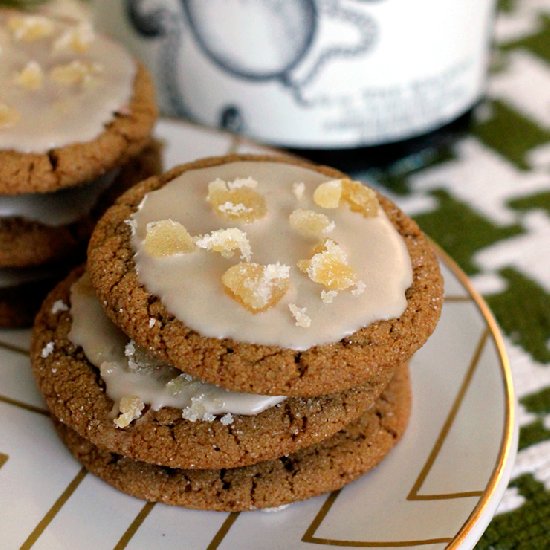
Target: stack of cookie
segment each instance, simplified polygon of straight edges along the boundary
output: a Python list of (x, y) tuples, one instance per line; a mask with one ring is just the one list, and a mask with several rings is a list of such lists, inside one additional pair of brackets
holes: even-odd
[(94, 222), (116, 194), (159, 170), (159, 154), (150, 137), (156, 117), (154, 94), (149, 76), (123, 49), (105, 38), (97, 36), (89, 25), (8, 10), (0, 11), (0, 327), (21, 326), (30, 323), (46, 292), (75, 259), (82, 256)]
[(407, 362), (435, 328), (441, 307), (442, 283), (435, 256), (419, 228), (389, 201), (335, 170), (275, 157), (231, 156), (196, 161), (142, 182), (124, 194), (99, 222), (89, 243), (87, 268), (75, 271), (50, 294), (36, 319), (31, 356), (34, 373), (63, 441), (86, 468), (120, 490), (141, 498), (194, 508), (231, 511), (279, 506), (341, 487), (379, 463), (405, 431), (411, 404)]

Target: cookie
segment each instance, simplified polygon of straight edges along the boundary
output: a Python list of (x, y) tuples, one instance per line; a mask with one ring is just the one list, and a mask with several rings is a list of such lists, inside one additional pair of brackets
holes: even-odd
[(122, 48), (105, 37), (96, 36), (91, 26), (6, 10), (0, 11), (0, 43), (4, 61), (0, 67), (0, 82), (3, 94), (0, 103), (0, 194), (42, 193), (55, 191), (95, 180), (138, 154), (147, 143), (157, 114), (153, 85), (145, 68), (130, 57)]
[(138, 462), (98, 448), (63, 424), (55, 423), (59, 435), (75, 457), (91, 472), (121, 491), (142, 499), (193, 508), (233, 512), (261, 508), (276, 507), (338, 489), (375, 467), (395, 445), (405, 430), (410, 410), (410, 387), (407, 370), (402, 368), (374, 406), (359, 419), (330, 438), (288, 456), (246, 467), (233, 469), (205, 470), (178, 469)]
[[(52, 414), (68, 427), (100, 448), (135, 460), (181, 468), (232, 468), (255, 463), (291, 453), (329, 437), (357, 418), (374, 403), (388, 383), (395, 369), (388, 369), (371, 384), (322, 397), (308, 398), (290, 398), (254, 416), (233, 414), (220, 419), (193, 422), (182, 418), (182, 408), (166, 407), (156, 411), (147, 407), (139, 418), (123, 429), (115, 426), (113, 419), (113, 400), (106, 394), (105, 385), (99, 370), (88, 361), (82, 349), (71, 342), (70, 336), (73, 325), (73, 313), (70, 294), (71, 285), (81, 276), (81, 270), (77, 270), (56, 287), (45, 301), (35, 323), (31, 352), (31, 360), (35, 378)], [(96, 316), (89, 315), (83, 322), (93, 328), (104, 331)]]
[[(360, 322), (371, 301), (376, 305), (386, 291), (385, 282), (395, 276), (395, 285), (404, 283), (400, 272), (385, 262), (386, 247), (377, 247), (378, 235), (369, 240), (363, 237), (363, 223), (372, 224), (361, 213), (346, 207), (326, 209), (313, 205), (311, 197), (316, 186), (331, 180), (346, 181), (346, 176), (338, 171), (286, 158), (245, 156), (228, 156), (201, 160), (175, 168), (165, 175), (147, 180), (124, 194), (99, 222), (92, 236), (88, 250), (88, 271), (94, 287), (110, 318), (140, 345), (164, 361), (201, 379), (232, 390), (272, 395), (311, 396), (344, 391), (350, 388), (375, 382), (387, 369), (406, 362), (431, 334), (439, 317), (442, 300), (442, 280), (433, 250), (418, 226), (386, 198), (378, 195), (380, 225), (373, 226), (396, 250), (401, 265), (409, 269), (411, 282), (400, 291), (391, 290), (403, 305), (397, 314), (385, 313), (377, 319), (351, 329), (346, 324), (352, 307)], [(308, 316), (301, 304), (302, 298), (291, 290), (279, 301), (283, 305), (273, 314), (287, 323), (284, 328), (294, 337), (307, 339), (321, 330), (324, 342), (305, 346), (302, 341), (293, 346), (245, 341), (244, 331), (256, 331), (260, 325), (269, 332), (271, 310), (249, 315), (242, 305), (234, 301), (218, 277), (218, 286), (203, 293), (201, 303), (210, 308), (211, 317), (198, 327), (190, 326), (172, 311), (174, 288), (170, 289), (168, 304), (142, 282), (148, 259), (143, 254), (139, 277), (136, 271), (135, 244), (144, 245), (148, 223), (171, 219), (186, 224), (186, 217), (197, 211), (204, 220), (209, 215), (208, 184), (221, 177), (236, 187), (258, 184), (257, 190), (271, 178), (265, 197), (285, 197), (285, 216), (305, 205), (328, 220), (337, 220), (333, 235), (349, 226), (351, 235), (364, 240), (359, 246), (371, 247), (369, 252), (355, 257), (359, 262), (368, 261), (371, 254), (378, 259), (364, 269), (377, 275), (379, 281), (359, 287), (360, 278), (350, 278), (356, 285), (343, 291), (328, 290), (309, 278), (308, 271), (289, 264), (292, 273), (316, 293), (314, 307), (325, 317), (307, 327)], [(264, 264), (278, 265), (278, 255), (268, 256), (272, 249), (283, 250), (286, 244), (276, 242), (279, 234), (289, 235), (288, 225), (272, 228), (271, 210), (264, 218), (248, 223), (231, 220), (218, 224), (226, 229), (236, 226), (247, 235), (256, 223), (260, 233), (251, 258), (261, 256)], [(199, 295), (194, 287), (211, 275), (206, 267), (193, 276), (177, 274), (150, 278), (148, 284), (154, 286), (169, 279), (189, 285), (180, 295), (193, 300)], [(315, 253), (315, 241), (300, 240), (300, 259)], [(195, 220), (190, 230), (193, 236), (211, 230)], [(217, 335), (206, 334), (218, 320), (225, 324)], [(179, 196), (188, 181), (192, 182), (189, 201)], [(158, 206), (158, 217), (143, 209), (146, 202)], [(163, 265), (170, 266), (188, 261), (174, 256)], [(227, 306), (240, 319), (236, 324), (226, 314)], [(239, 262), (238, 253), (224, 265), (224, 269)], [(379, 260), (384, 266), (383, 277), (376, 274)], [(136, 220), (140, 215), (144, 223), (136, 229)], [(169, 200), (157, 193), (169, 190)], [(366, 291), (359, 302), (354, 302), (361, 291)], [(183, 314), (194, 313), (193, 308), (184, 309)], [(222, 201), (221, 208), (235, 207)], [(338, 335), (337, 322), (345, 329)], [(208, 247), (208, 235), (201, 240)], [(306, 193), (301, 186), (305, 180)]]
[[(103, 182), (99, 181), (51, 193), (0, 197), (0, 267), (24, 267), (41, 265), (83, 253), (82, 249), (90, 235), (94, 225), (103, 212), (117, 197), (136, 183), (161, 172), (160, 147), (157, 141), (150, 141), (143, 151), (124, 165)], [(18, 211), (21, 215), (15, 216)]]

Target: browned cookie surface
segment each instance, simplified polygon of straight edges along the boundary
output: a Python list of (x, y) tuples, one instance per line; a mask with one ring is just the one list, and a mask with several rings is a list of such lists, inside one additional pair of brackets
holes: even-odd
[[(228, 156), (201, 160), (174, 169), (162, 176), (149, 179), (124, 194), (99, 222), (93, 234), (88, 251), (88, 270), (93, 284), (111, 319), (144, 348), (151, 349), (158, 357), (204, 380), (235, 390), (275, 395), (320, 395), (374, 382), (383, 375), (384, 369), (407, 361), (425, 341), (436, 326), (442, 304), (442, 280), (433, 250), (418, 226), (387, 199), (380, 197), (380, 202), (390, 220), (403, 238), (411, 257), (413, 272), (413, 283), (406, 293), (408, 306), (399, 318), (376, 322), (334, 343), (315, 346), (305, 351), (297, 351), (272, 345), (256, 345), (228, 339), (207, 338), (188, 327), (169, 312), (159, 298), (150, 294), (138, 281), (130, 239), (132, 231), (126, 222), (139, 205), (145, 194), (161, 187), (185, 171), (242, 160), (277, 161), (309, 167), (324, 174), (329, 178), (342, 178), (344, 174), (326, 167), (317, 167), (286, 158), (243, 156)], [(151, 318), (157, 320), (151, 329), (148, 324)]]
[(152, 465), (134, 461), (117, 454), (101, 450), (62, 424), (57, 424), (58, 432), (75, 457), (90, 471), (118, 489), (139, 498), (193, 508), (226, 511), (236, 511), (279, 506), (340, 488), (377, 465), (393, 447), (405, 431), (410, 411), (410, 385), (406, 368), (401, 368), (381, 397), (369, 411), (329, 439), (288, 456), (241, 468), (214, 470), (184, 470)]
[(140, 152), (148, 141), (157, 116), (154, 90), (151, 77), (143, 66), (138, 64), (133, 93), (127, 109), (122, 112), (114, 112), (111, 121), (105, 124), (103, 132), (94, 140), (52, 149), (46, 153), (24, 153), (11, 150), (0, 151), (0, 194), (12, 194), (50, 192), (96, 179), (111, 169), (121, 165)]
[(59, 226), (50, 226), (20, 218), (0, 218), (0, 267), (22, 267), (40, 265), (60, 259), (66, 259), (78, 252), (82, 253), (82, 248), (91, 233), (95, 222), (105, 210), (117, 197), (136, 183), (160, 172), (161, 168), (159, 143), (151, 140), (142, 151), (122, 166), (112, 185), (102, 193), (92, 211), (87, 215), (71, 224)]
[(379, 396), (388, 383), (395, 369), (388, 368), (370, 384), (321, 397), (307, 398), (291, 398), (255, 416), (234, 415), (232, 424), (225, 425), (218, 419), (212, 422), (183, 420), (181, 409), (165, 408), (158, 411), (146, 410), (140, 418), (124, 429), (115, 427), (111, 413), (113, 402), (106, 394), (98, 369), (88, 362), (81, 349), (68, 340), (71, 323), (70, 311), (60, 311), (53, 304), (70, 306), (69, 288), (78, 275), (76, 271), (48, 296), (35, 322), (31, 355), (34, 375), (52, 413), (65, 424), (100, 447), (137, 460), (186, 468), (227, 468), (247, 465), (290, 453), (329, 437), (360, 416)]

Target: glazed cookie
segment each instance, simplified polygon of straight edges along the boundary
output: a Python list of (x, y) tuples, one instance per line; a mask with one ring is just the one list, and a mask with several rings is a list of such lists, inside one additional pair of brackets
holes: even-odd
[[(31, 352), (33, 371), (39, 387), (52, 414), (67, 426), (100, 448), (137, 460), (180, 468), (231, 468), (252, 464), (285, 455), (328, 438), (356, 419), (373, 404), (387, 385), (394, 370), (389, 368), (371, 384), (316, 398), (291, 398), (256, 396), (227, 391), (191, 380), (176, 369), (153, 362), (137, 349), (106, 317), (86, 280), (79, 269), (57, 286), (48, 297), (36, 319)], [(124, 399), (130, 400), (130, 409), (124, 409)]]
[(442, 280), (432, 247), (414, 222), (404, 215), (393, 203), (335, 170), (285, 158), (245, 156), (228, 156), (201, 160), (175, 168), (163, 176), (150, 178), (124, 194), (96, 225), (88, 250), (88, 272), (101, 302), (112, 321), (141, 346), (165, 362), (203, 380), (232, 390), (272, 395), (303, 396), (324, 395), (375, 382), (388, 370), (407, 361), (431, 334), (439, 317), (442, 300)]
[(160, 144), (152, 139), (139, 156), (132, 158), (118, 170), (113, 170), (110, 174), (91, 183), (50, 193), (0, 196), (0, 267), (23, 267), (39, 265), (55, 261), (60, 258), (67, 259), (76, 253), (83, 253), (81, 249), (89, 237), (94, 224), (108, 206), (112, 204), (117, 197), (136, 183), (161, 172)]
[(90, 26), (7, 10), (0, 10), (0, 48), (3, 60), (0, 67), (0, 193), (5, 195), (50, 192), (96, 180), (138, 154), (147, 143), (156, 117), (156, 110), (152, 82), (146, 70), (132, 59), (121, 47), (104, 37), (96, 35)]
[(288, 456), (242, 468), (213, 470), (186, 470), (137, 462), (120, 455), (102, 450), (60, 423), (55, 423), (58, 433), (73, 454), (88, 470), (119, 490), (139, 498), (193, 508), (224, 511), (240, 511), (279, 506), (340, 488), (377, 465), (399, 440), (406, 427), (410, 410), (410, 386), (406, 368), (401, 368), (376, 404), (359, 419), (325, 441), (301, 450)]

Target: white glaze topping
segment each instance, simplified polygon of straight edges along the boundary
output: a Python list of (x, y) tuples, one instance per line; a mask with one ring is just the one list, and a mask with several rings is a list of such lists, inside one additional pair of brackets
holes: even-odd
[[(220, 338), (229, 337), (240, 341), (261, 344), (272, 344), (298, 350), (336, 341), (375, 321), (392, 318), (400, 315), (406, 307), (405, 291), (412, 283), (411, 261), (404, 242), (381, 209), (377, 217), (367, 218), (345, 206), (334, 209), (322, 209), (315, 204), (312, 197), (316, 187), (329, 179), (326, 175), (304, 168), (272, 162), (235, 162), (216, 167), (187, 171), (159, 190), (148, 194), (132, 218), (132, 244), (136, 253), (136, 266), (139, 279), (152, 294), (159, 296), (169, 311), (188, 326), (204, 336)], [(225, 293), (221, 281), (223, 272), (239, 261), (237, 254), (231, 258), (202, 250), (166, 257), (152, 257), (143, 247), (148, 222), (170, 219), (183, 224), (192, 236), (203, 235), (220, 228), (238, 227), (246, 233), (252, 252), (252, 261), (264, 265), (278, 263), (290, 266), (290, 288), (277, 304), (265, 311), (253, 314)], [(298, 233), (289, 223), (289, 215), (298, 208), (325, 214), (335, 224), (329, 236), (344, 249), (350, 265), (358, 276), (359, 282), (354, 288), (336, 293), (321, 293), (324, 289), (296, 267), (300, 260), (310, 258), (316, 242)], [(262, 194), (267, 204), (267, 216), (251, 223), (224, 220), (214, 212), (206, 198), (208, 184), (218, 178), (227, 181), (251, 177), (259, 183), (254, 190)], [(300, 185), (300, 193), (296, 195), (297, 181)]]
[(163, 364), (147, 355), (139, 349), (108, 319), (95, 295), (88, 278), (85, 274), (71, 287), (71, 307), (72, 325), (69, 335), (70, 341), (82, 348), (89, 361), (100, 369), (101, 375), (106, 385), (106, 393), (115, 403), (115, 412), (118, 412), (118, 405), (123, 398), (130, 396), (136, 396), (155, 410), (165, 407), (181, 408), (185, 417), (191, 420), (200, 419), (213, 419), (213, 415), (230, 414), (255, 415), (283, 401), (284, 397), (250, 394), (229, 391), (193, 378), (172, 367)]
[(64, 189), (51, 193), (33, 193), (17, 195), (0, 195), (0, 218), (22, 218), (29, 221), (34, 221), (50, 227), (57, 227), (70, 224), (82, 218), (92, 210), (102, 192), (108, 188), (120, 170), (113, 170), (92, 182), (81, 186)]
[(116, 111), (124, 111), (131, 97), (136, 69), (134, 61), (121, 47), (104, 37), (95, 36), (90, 26), (5, 10), (0, 12), (0, 149), (39, 153), (74, 143), (89, 141), (99, 136)]

